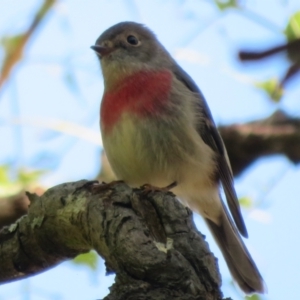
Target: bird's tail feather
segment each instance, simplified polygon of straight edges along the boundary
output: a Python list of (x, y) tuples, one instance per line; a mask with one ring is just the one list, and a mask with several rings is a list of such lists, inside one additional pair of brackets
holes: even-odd
[(256, 292), (261, 293), (265, 292), (266, 289), (265, 284), (253, 260), (235, 227), (228, 214), (226, 207), (224, 207), (221, 224), (219, 226), (207, 218), (205, 220), (217, 243), (221, 250), (232, 275), (242, 290), (247, 294)]

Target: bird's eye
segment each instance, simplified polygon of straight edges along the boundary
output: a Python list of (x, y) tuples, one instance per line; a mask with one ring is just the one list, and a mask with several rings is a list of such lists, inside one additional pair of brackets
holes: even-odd
[(127, 38), (127, 42), (132, 45), (138, 45), (139, 41), (135, 36), (131, 35), (130, 34)]

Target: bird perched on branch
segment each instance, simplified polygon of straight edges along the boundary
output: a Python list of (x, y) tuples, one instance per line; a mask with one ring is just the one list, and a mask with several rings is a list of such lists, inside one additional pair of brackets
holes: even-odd
[[(187, 205), (203, 217), (221, 250), (233, 277), (245, 293), (264, 292), (264, 282), (240, 235), (248, 236), (233, 184), (233, 178), (225, 147), (212, 118), (209, 108), (201, 92), (191, 77), (180, 67), (148, 28), (133, 22), (122, 22), (111, 27), (100, 36), (92, 47), (99, 56), (103, 75), (105, 88), (101, 106), (101, 129), (104, 148), (111, 166), (117, 177), (132, 186), (140, 186), (146, 183), (156, 187), (176, 186), (172, 191)], [(223, 186), (231, 216), (220, 196), (219, 190), (220, 184)]]

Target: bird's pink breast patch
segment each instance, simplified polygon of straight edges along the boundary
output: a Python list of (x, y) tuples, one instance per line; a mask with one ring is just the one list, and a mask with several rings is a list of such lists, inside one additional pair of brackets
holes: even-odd
[(167, 70), (160, 71), (141, 71), (129, 76), (124, 81), (124, 79), (118, 84), (116, 90), (106, 92), (103, 97), (101, 107), (101, 121), (105, 131), (110, 130), (117, 122), (120, 118), (123, 112), (131, 112), (137, 115), (143, 116), (152, 115), (161, 110), (166, 102), (168, 101), (171, 88), (172, 76), (171, 72)]

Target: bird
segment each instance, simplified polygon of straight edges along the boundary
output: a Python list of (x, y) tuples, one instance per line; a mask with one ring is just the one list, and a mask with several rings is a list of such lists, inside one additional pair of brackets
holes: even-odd
[[(224, 257), (232, 276), (242, 291), (248, 294), (265, 292), (265, 283), (255, 263), (247, 249), (240, 235), (248, 237), (247, 231), (235, 191), (232, 172), (226, 149), (212, 117), (209, 107), (202, 93), (194, 81), (179, 65), (159, 41), (154, 33), (142, 24), (127, 21), (116, 24), (104, 31), (91, 47), (96, 53), (99, 59), (104, 81), (104, 90), (100, 110), (100, 125), (104, 149), (110, 164), (117, 178), (135, 188), (146, 184), (157, 188), (172, 187), (172, 192), (186, 205), (203, 217)], [(219, 194), (221, 185), (226, 196), (227, 207)]]

